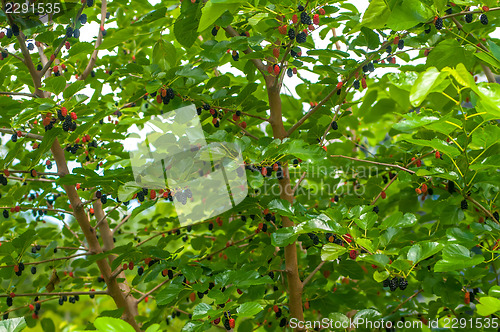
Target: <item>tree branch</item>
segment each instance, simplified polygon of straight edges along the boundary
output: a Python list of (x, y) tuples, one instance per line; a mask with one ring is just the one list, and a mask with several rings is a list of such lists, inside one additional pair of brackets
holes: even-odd
[[(311, 116), (317, 111), (324, 105), (325, 105), (328, 100), (337, 93), (338, 88), (336, 86), (328, 95), (315, 106), (311, 109), (289, 129), (286, 133), (286, 137), (288, 137), (300, 126)], [(366, 59), (353, 71), (345, 78), (344, 82), (348, 82), (361, 68), (372, 60), (378, 52), (385, 49), (392, 41), (385, 41), (379, 49)]]
[(304, 180), (307, 173), (308, 172), (304, 172), (301, 176), (292, 190), (292, 195), (294, 195), (295, 191), (296, 191), (303, 180)]
[(306, 278), (302, 283), (302, 287), (304, 287), (312, 278), (321, 268), (325, 263), (325, 261), (322, 261)]
[(488, 210), (470, 196), (469, 196), (466, 198), (470, 201), (480, 209), (481, 211), (495, 222), (498, 224), (500, 224), (489, 210)]
[(39, 97), (35, 95), (30, 93), (16, 92), (8, 92), (0, 91), (0, 95), (4, 95), (11, 96), (9, 95), (16, 96), (25, 96), (34, 98), (38, 98)]
[(402, 306), (415, 297), (422, 292), (423, 292), (423, 289), (421, 289), (406, 299), (402, 302), (392, 311), (390, 315), (391, 315), (397, 312)]
[(22, 62), (24, 64), (25, 64), (24, 59), (15, 54), (10, 52), (6, 49), (2, 49), (3, 51), (8, 53), (10, 55)]
[(16, 180), (24, 182), (25, 181), (42, 182), (48, 182), (53, 183), (57, 181), (55, 180), (40, 178), (24, 178), (12, 176), (8, 176), (7, 178), (9, 179)]
[(411, 174), (415, 174), (415, 172), (402, 166), (393, 164), (389, 164), (380, 162), (373, 161), (360, 159), (346, 156), (342, 155), (330, 155), (330, 157), (335, 158), (341, 158), (367, 163), (374, 164), (382, 166), (390, 167), (399, 169), (407, 172)]
[[(263, 63), (260, 59), (250, 59), (255, 66), (261, 73), (262, 75), (266, 76), (266, 69)], [(232, 27), (228, 26), (223, 29), (232, 37), (240, 36), (239, 35), (236, 30)], [(249, 48), (243, 51), (245, 52), (243, 53), (248, 54), (252, 52), (253, 51)]]
[(112, 234), (113, 234), (127, 221), (128, 221), (131, 216), (132, 215), (127, 215), (127, 216), (123, 218), (119, 224), (112, 230)]
[[(70, 295), (68, 296), (75, 295), (109, 295), (108, 291), (72, 291), (70, 292), (53, 292), (31, 293), (15, 293), (16, 298), (17, 297), (26, 297), (45, 296), (57, 296)], [(0, 294), (0, 298), (5, 297), (10, 297), (10, 295), (8, 294)]]
[(251, 137), (253, 139), (257, 140), (259, 139), (255, 136), (251, 134), (237, 123), (233, 121), (230, 119), (225, 119), (228, 121), (231, 123), (232, 123), (238, 126), (241, 131), (247, 136)]
[(232, 246), (234, 246), (246, 241), (257, 235), (257, 233), (253, 233), (248, 236), (240, 240), (233, 242), (228, 246), (226, 246), (212, 253), (208, 254), (200, 259), (198, 260), (201, 261), (210, 258)]
[[(254, 118), (259, 119), (263, 121), (268, 122), (269, 120), (270, 119), (266, 118), (251, 114), (243, 112), (241, 112), (242, 115)], [(211, 108), (225, 110), (223, 111), (228, 111), (234, 113), (237, 111), (235, 110), (224, 107), (216, 106), (211, 106)]]
[[(54, 57), (49, 59), (45, 64), (39, 74), (38, 72), (39, 78), (43, 77), (51, 66), (62, 48), (69, 37), (65, 35), (65, 36), (56, 49), (53, 53)], [(85, 9), (86, 4), (83, 4), (79, 10), (77, 16), (78, 17), (80, 16), (83, 11), (84, 7)], [(74, 20), (74, 21), (71, 25), (73, 31), (76, 25), (76, 20)]]
[(102, 0), (101, 7), (101, 20), (100, 25), (98, 36), (93, 53), (90, 58), (86, 68), (85, 69), (82, 74), (79, 78), (79, 80), (85, 80), (91, 72), (95, 65), (99, 51), (98, 48), (101, 44), (103, 39), (103, 35), (101, 30), (100, 29), (101, 27), (105, 27), (104, 26), (106, 18), (107, 6), (107, 0)]
[[(28, 49), (25, 43), (25, 37), (24, 33), (20, 30), (18, 35), (16, 37), (24, 59), (23, 63), (25, 64), (32, 78), (35, 89), (41, 88), (41, 82), (37, 74), (37, 72), (32, 60)], [(15, 23), (12, 17), (9, 13), (5, 12), (11, 28)], [(5, 6), (5, 1), (2, 1), (3, 7)]]
[[(20, 209), (24, 210), (45, 211), (57, 212), (69, 214), (73, 215), (73, 212), (68, 211), (59, 209), (47, 208), (42, 208), (28, 207), (20, 206)], [(0, 207), (0, 209), (10, 209), (13, 207)]]
[[(139, 303), (145, 299), (146, 297), (150, 295), (157, 290), (167, 283), (171, 281), (170, 279), (166, 279), (146, 293), (142, 295), (139, 299), (135, 300), (138, 302), (136, 303)], [(180, 273), (176, 273), (174, 277), (178, 275)]]
[[(23, 137), (32, 138), (38, 140), (43, 140), (43, 136), (29, 133), (27, 132), (23, 132), (22, 130), (22, 135)], [(17, 132), (12, 129), (2, 128), (0, 128), (0, 132), (2, 133), (11, 134), (16, 134)]]
[[(79, 253), (81, 254), (76, 254), (74, 255), (56, 258), (38, 261), (32, 262), (27, 262), (23, 264), (25, 265), (35, 265), (42, 264), (55, 261), (64, 260), (68, 260), (74, 258), (84, 256), (91, 255), (94, 253)], [(0, 269), (5, 268), (10, 268), (16, 266), (14, 265), (3, 265), (5, 266), (0, 266)]]

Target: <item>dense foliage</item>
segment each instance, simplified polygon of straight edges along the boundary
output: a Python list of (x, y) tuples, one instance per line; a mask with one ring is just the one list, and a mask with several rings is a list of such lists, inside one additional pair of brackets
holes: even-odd
[[(26, 330), (61, 331), (96, 329), (104, 331), (163, 330), (202, 331), (206, 330), (281, 331), (295, 320), (347, 322), (351, 318), (426, 323), (439, 318), (441, 328), (451, 318), (481, 321), (500, 312), (500, 292), (498, 263), (499, 209), (500, 89), (494, 78), (500, 67), (500, 40), (490, 37), (500, 23), (497, 1), (447, 0), (372, 0), (364, 13), (346, 1), (276, 1), (208, 0), (163, 1), (154, 5), (144, 1), (66, 1), (62, 11), (42, 24), (35, 15), (11, 12), (17, 6), (3, 0), (0, 15), (0, 130), (2, 134), (0, 189), (0, 299), (1, 327), (27, 324)], [(153, 117), (190, 105), (196, 107), (207, 142), (231, 142), (242, 148), (250, 194), (230, 211), (193, 225), (180, 225), (173, 203), (196, 199), (184, 190), (143, 188), (135, 182), (129, 154), (122, 143), (132, 125), (142, 126)], [(93, 41), (82, 41), (87, 34), (98, 35)], [(202, 205), (217, 209), (208, 198)]]

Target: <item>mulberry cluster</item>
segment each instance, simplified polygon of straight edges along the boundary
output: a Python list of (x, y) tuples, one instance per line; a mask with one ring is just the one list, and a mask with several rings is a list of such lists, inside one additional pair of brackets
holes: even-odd
[(259, 166), (248, 164), (245, 165), (245, 169), (249, 170), (253, 172), (257, 172), (261, 173), (264, 177), (271, 177), (273, 171), (276, 172), (276, 176), (278, 180), (280, 180), (284, 179), (284, 175), (281, 163), (278, 161), (271, 166)]
[(392, 291), (395, 291), (398, 287), (402, 290), (404, 290), (407, 288), (408, 284), (407, 280), (405, 278), (401, 278), (396, 277), (392, 278), (388, 278), (383, 281), (383, 287), (390, 287), (388, 288)]

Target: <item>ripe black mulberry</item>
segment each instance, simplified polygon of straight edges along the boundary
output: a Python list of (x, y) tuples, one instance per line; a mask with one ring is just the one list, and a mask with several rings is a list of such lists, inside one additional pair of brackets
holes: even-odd
[(435, 26), (437, 30), (441, 30), (443, 27), (443, 19), (439, 17), (438, 17), (435, 22)]
[(301, 32), (297, 34), (296, 39), (298, 43), (302, 43), (306, 42), (307, 36), (304, 32)]
[(403, 278), (400, 278), (399, 283), (399, 287), (401, 290), (405, 290), (408, 284), (407, 280)]
[(484, 14), (481, 14), (479, 18), (480, 18), (480, 22), (484, 25), (488, 25), (488, 20), (487, 15), (483, 13)]

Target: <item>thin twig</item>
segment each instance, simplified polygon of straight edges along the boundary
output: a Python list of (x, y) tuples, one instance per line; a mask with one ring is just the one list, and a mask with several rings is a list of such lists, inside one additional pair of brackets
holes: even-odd
[(390, 315), (391, 315), (397, 312), (402, 306), (415, 297), (422, 292), (423, 292), (423, 289), (421, 289), (406, 299), (402, 302), (392, 311)]
[(9, 95), (21, 96), (25, 96), (35, 98), (39, 98), (35, 94), (19, 92), (8, 92), (0, 91), (0, 95), (4, 95), (11, 96)]
[(24, 178), (12, 176), (8, 176), (7, 178), (9, 179), (21, 181), (25, 181), (42, 182), (46, 182), (53, 183), (57, 181), (55, 180), (40, 178)]
[(322, 261), (306, 278), (302, 283), (302, 287), (303, 287), (310, 281), (317, 271), (319, 271), (321, 268), (326, 262), (324, 261)]
[(141, 296), (138, 300), (137, 298), (137, 303), (139, 303), (145, 299), (148, 296), (167, 283), (171, 281), (170, 279), (166, 279), (149, 291)]
[(120, 208), (120, 204), (119, 204), (114, 207), (101, 218), (102, 219), (98, 221), (94, 228), (97, 228), (109, 215), (111, 213), (117, 209), (119, 206)]
[[(15, 293), (16, 298), (17, 297), (26, 297), (45, 296), (57, 296), (70, 295), (68, 296), (75, 295), (107, 295), (109, 291), (74, 291), (72, 292), (55, 292), (33, 293)], [(3, 297), (10, 297), (10, 295), (8, 294), (0, 294), (0, 298)]]
[(335, 158), (343, 158), (351, 160), (356, 161), (374, 164), (382, 166), (390, 167), (399, 169), (407, 172), (411, 174), (415, 174), (415, 172), (402, 166), (393, 164), (389, 164), (380, 162), (373, 161), (360, 159), (342, 155), (330, 155), (330, 157)]
[(121, 222), (112, 230), (112, 234), (113, 234), (127, 221), (128, 221), (131, 216), (132, 215), (127, 215), (127, 216), (123, 218)]
[(489, 210), (488, 210), (470, 196), (469, 196), (466, 198), (470, 201), (480, 209), (489, 217), (495, 222), (498, 224), (500, 224)]
[(102, 0), (101, 7), (101, 20), (99, 29), (98, 36), (95, 46), (95, 48), (85, 69), (82, 74), (79, 78), (81, 80), (85, 80), (91, 72), (96, 63), (99, 50), (98, 49), (102, 42), (103, 38), (103, 34), (100, 27), (104, 27), (106, 18), (107, 6), (107, 2), (106, 0)]
[(235, 122), (230, 119), (228, 119), (226, 120), (238, 126), (240, 129), (245, 135), (250, 137), (256, 140), (257, 140), (259, 139), (255, 136), (251, 134), (239, 124)]
[[(255, 118), (264, 121), (268, 122), (269, 120), (270, 119), (266, 118), (251, 114), (245, 112), (241, 112), (241, 116), (242, 115)], [(237, 110), (232, 109), (224, 107), (216, 106), (211, 106), (211, 108), (224, 110), (229, 112), (236, 113)]]
[(70, 228), (66, 222), (62, 221), (67, 230), (71, 232), (84, 248), (86, 248), (87, 251), (88, 249), (88, 247), (83, 243), (85, 242), (81, 241), (77, 234)]
[[(42, 264), (50, 262), (62, 260), (66, 260), (74, 258), (84, 256), (91, 255), (94, 253), (79, 253), (81, 254), (76, 254), (74, 255), (56, 258), (38, 261), (32, 262), (28, 262), (22, 264), (26, 265), (35, 265)], [(0, 266), (0, 269), (5, 268), (10, 268), (15, 266), (17, 265), (3, 265), (5, 266)]]
[[(59, 209), (47, 208), (39, 208), (31, 207), (19, 206), (21, 210), (23, 210), (46, 211), (57, 212), (69, 214), (73, 215), (73, 212), (68, 211)], [(0, 210), (7, 209), (11, 209), (14, 207), (0, 207)]]
[[(43, 140), (43, 136), (29, 133), (22, 131), (22, 137), (32, 138), (35, 139), (39, 140)], [(13, 134), (17, 134), (17, 131), (12, 130), (14, 129), (0, 128), (0, 133)]]
[[(381, 196), (383, 191), (384, 193), (390, 185), (395, 181), (398, 175), (399, 174), (395, 174), (393, 178), (391, 179), (390, 180), (384, 188), (375, 198), (371, 203), (370, 205), (374, 205)], [(416, 158), (412, 161), (406, 165), (406, 169), (407, 168), (418, 161), (420, 158), (420, 160), (429, 155), (435, 153), (435, 151), (432, 151), (423, 155), (419, 158)]]
[(304, 172), (299, 179), (292, 190), (292, 195), (294, 195), (295, 191), (296, 191), (303, 180), (304, 180), (307, 173), (308, 172)]
[(254, 233), (242, 239), (232, 243), (231, 244), (220, 249), (199, 259), (199, 261), (204, 260), (210, 258), (223, 251), (232, 246), (234, 246), (240, 243), (244, 242), (257, 235), (257, 233)]

